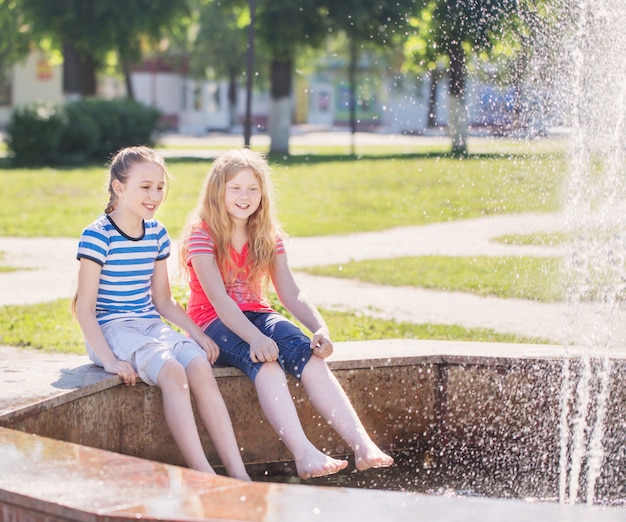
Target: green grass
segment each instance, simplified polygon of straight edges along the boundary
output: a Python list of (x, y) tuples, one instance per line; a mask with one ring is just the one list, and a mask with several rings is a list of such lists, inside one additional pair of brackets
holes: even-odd
[[(547, 146), (538, 155), (528, 155), (523, 142), (508, 142), (503, 145), (482, 143), (483, 149), (462, 160), (450, 158), (441, 150), (415, 150), (402, 154), (398, 148), (371, 147), (356, 157), (346, 156), (341, 148), (303, 149), (288, 158), (271, 158), (277, 195), (278, 213), (285, 230), (294, 237), (380, 230), (401, 225), (413, 225), (522, 211), (552, 211), (558, 207), (560, 186), (565, 160), (559, 151)], [(81, 231), (105, 207), (107, 174), (104, 166), (27, 169), (12, 169), (7, 160), (0, 160), (0, 206), (0, 236), (21, 236), (78, 237)], [(365, 265), (352, 263), (338, 267), (313, 269), (327, 275), (339, 275), (388, 284), (408, 284), (461, 291), (486, 292), (490, 295), (550, 300), (542, 282), (551, 269), (537, 265), (537, 260), (450, 260), (430, 258), (417, 261), (406, 259)], [(57, 351), (84, 353), (83, 341), (78, 325), (69, 315), (67, 299), (33, 306), (0, 307), (0, 343)], [(361, 315), (324, 311), (335, 341), (363, 339), (422, 338), (504, 342), (537, 342), (487, 330), (470, 330), (454, 326), (405, 324), (369, 318)], [(173, 180), (168, 198), (157, 216), (168, 228), (172, 237), (177, 237), (189, 211), (195, 206), (203, 180), (212, 162), (204, 160), (170, 160), (168, 164)], [(179, 298), (183, 302), (187, 294), (183, 290)]]
[[(558, 207), (562, 157), (557, 155), (533, 156), (476, 156), (460, 160), (443, 156), (414, 154), (401, 156), (364, 156), (357, 160), (339, 156), (296, 156), (272, 161), (279, 217), (286, 231), (293, 236), (310, 236), (385, 229), (393, 226), (412, 225), (524, 211), (552, 211)], [(0, 169), (0, 204), (3, 211), (0, 215), (0, 236), (23, 236), (78, 237), (82, 229), (100, 213), (106, 204), (106, 170), (102, 165), (77, 168)], [(210, 167), (210, 161), (169, 161), (169, 169), (174, 178), (168, 197), (157, 214), (175, 239), (178, 235), (189, 212), (195, 206), (203, 180)]]
[(526, 299), (544, 302), (562, 301), (563, 297), (563, 284), (560, 264), (560, 260), (552, 258), (516, 257), (463, 257), (423, 256), (353, 262), (340, 265), (323, 266), (307, 268), (303, 271), (316, 275), (356, 279), (362, 281), (376, 284), (396, 286), (411, 286), (429, 289), (471, 293), (482, 296)]
[(536, 233), (538, 234), (516, 235), (505, 235), (494, 239), (504, 244), (555, 247), (562, 246), (568, 242), (568, 235), (565, 233)]
[[(86, 354), (83, 337), (77, 322), (71, 316), (69, 309), (69, 299), (61, 299), (53, 302), (34, 305), (0, 307), (0, 344), (35, 349), (48, 352)], [(407, 338), (406, 339), (428, 339), (485, 342), (527, 342), (540, 343), (545, 341), (504, 334), (486, 329), (468, 329), (457, 326), (435, 325), (426, 324), (420, 325), (390, 321), (385, 321), (355, 314), (321, 310), (328, 324), (335, 342), (348, 341)]]
[(277, 164), (275, 183), (278, 195), (279, 216), (289, 234), (296, 236), (321, 235), (376, 230), (405, 225), (420, 225), (428, 223), (526, 211), (551, 211), (558, 208), (561, 179), (551, 170), (554, 161), (560, 162), (561, 158), (487, 157), (475, 157), (459, 160), (446, 157), (422, 157), (383, 158), (365, 158), (355, 161), (323, 161), (316, 157), (315, 163)]
[(7, 345), (33, 348), (51, 352), (70, 353), (86, 353), (82, 335), (78, 323), (71, 316), (69, 309), (69, 299), (61, 299), (52, 302), (33, 305), (8, 306), (0, 307), (0, 344)]
[(5, 255), (4, 253), (0, 251), (0, 273), (3, 272), (11, 272), (17, 270), (17, 268), (9, 266), (3, 264)]

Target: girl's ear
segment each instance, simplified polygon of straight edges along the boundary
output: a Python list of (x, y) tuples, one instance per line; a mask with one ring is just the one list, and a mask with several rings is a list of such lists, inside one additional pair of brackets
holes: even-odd
[(111, 186), (114, 192), (118, 197), (123, 193), (124, 189), (124, 184), (119, 181), (118, 179), (114, 179), (111, 184)]

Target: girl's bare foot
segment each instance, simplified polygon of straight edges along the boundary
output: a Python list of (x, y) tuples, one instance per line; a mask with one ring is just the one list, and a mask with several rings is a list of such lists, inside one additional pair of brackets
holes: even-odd
[(388, 467), (394, 464), (394, 459), (390, 456), (386, 454), (372, 442), (370, 442), (362, 446), (358, 446), (354, 451), (355, 457), (355, 463), (356, 467), (360, 472), (370, 468), (377, 468)]
[(298, 475), (301, 479), (306, 479), (330, 475), (338, 472), (347, 467), (348, 462), (344, 460), (334, 459), (315, 449), (315, 450), (305, 454), (303, 458), (295, 462)]

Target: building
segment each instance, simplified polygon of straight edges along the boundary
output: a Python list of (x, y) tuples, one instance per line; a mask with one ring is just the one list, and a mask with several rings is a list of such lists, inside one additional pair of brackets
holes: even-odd
[[(160, 60), (146, 62), (132, 73), (131, 79), (136, 100), (161, 110), (165, 127), (184, 134), (203, 135), (210, 131), (234, 131), (244, 123), (246, 94), (243, 85), (239, 89), (236, 107), (231, 108), (227, 97), (228, 87), (227, 82), (197, 81), (188, 76), (184, 64), (177, 67)], [(369, 79), (366, 65), (359, 75), (357, 90), (357, 125), (359, 130), (395, 133), (426, 133), (446, 128), (448, 115), (447, 86), (445, 79), (438, 83), (433, 91), (435, 97), (434, 104), (430, 102), (431, 87), (426, 78), (411, 79), (379, 76)], [(294, 123), (305, 123), (327, 128), (346, 128), (349, 124), (350, 97), (345, 64), (339, 63), (321, 67), (309, 77), (297, 77), (294, 83), (293, 109)], [(62, 88), (62, 64), (56, 63), (41, 51), (34, 51), (22, 62), (13, 67), (9, 86), (0, 92), (0, 127), (6, 126), (14, 107), (38, 101), (62, 102), (64, 98)], [(511, 126), (513, 119), (513, 93), (494, 85), (471, 82), (468, 87), (467, 106), (470, 125), (475, 129), (502, 130)], [(262, 132), (266, 129), (271, 100), (268, 91), (255, 91), (253, 95), (252, 116), (254, 132)], [(98, 88), (99, 96), (113, 98), (125, 96), (125, 87), (121, 80), (110, 77), (100, 77)], [(429, 110), (433, 105), (436, 109), (429, 126)]]

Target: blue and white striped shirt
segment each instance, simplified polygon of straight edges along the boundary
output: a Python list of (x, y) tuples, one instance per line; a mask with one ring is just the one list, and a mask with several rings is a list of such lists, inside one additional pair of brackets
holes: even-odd
[(142, 238), (132, 238), (124, 234), (115, 224), (108, 215), (103, 214), (83, 231), (78, 247), (77, 259), (88, 259), (102, 266), (96, 303), (96, 316), (100, 325), (119, 318), (160, 318), (152, 301), (150, 287), (156, 261), (168, 258), (171, 251), (171, 245), (167, 231), (163, 225), (155, 220), (144, 221), (144, 233)]

